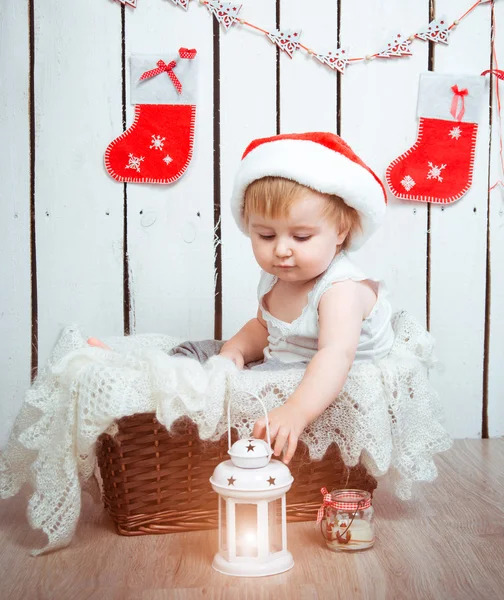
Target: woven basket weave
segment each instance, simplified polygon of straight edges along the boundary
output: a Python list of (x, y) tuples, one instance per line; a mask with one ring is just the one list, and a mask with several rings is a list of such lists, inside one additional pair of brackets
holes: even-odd
[[(118, 432), (114, 437), (104, 434), (99, 438), (98, 461), (103, 482), (103, 501), (120, 535), (137, 535), (217, 528), (218, 519), (217, 494), (212, 490), (209, 479), (218, 463), (227, 459), (227, 433), (218, 442), (204, 442), (199, 439), (197, 427), (188, 419), (181, 419), (175, 423), (170, 433), (156, 419), (153, 413), (145, 413), (123, 418), (117, 422)], [(287, 495), (287, 521), (314, 520), (321, 501), (320, 489), (357, 488), (373, 492), (377, 484), (361, 464), (349, 469), (343, 464), (338, 447), (333, 443), (321, 461), (310, 461), (306, 445), (299, 443), (295, 456), (289, 466), (295, 481)], [(233, 442), (237, 438), (234, 430)]]

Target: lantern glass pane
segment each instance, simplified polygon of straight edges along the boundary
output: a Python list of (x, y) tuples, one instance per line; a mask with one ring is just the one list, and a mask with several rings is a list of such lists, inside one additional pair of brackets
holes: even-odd
[(258, 523), (257, 512), (257, 504), (246, 504), (238, 503), (235, 505), (236, 533), (236, 557), (258, 557), (258, 534), (257, 527)]
[(269, 539), (269, 550), (270, 554), (282, 551), (282, 499), (280, 498), (268, 503), (268, 517)]
[(221, 496), (219, 496), (220, 522), (220, 535), (219, 546), (223, 554), (226, 555), (227, 551), (227, 504), (225, 499)]

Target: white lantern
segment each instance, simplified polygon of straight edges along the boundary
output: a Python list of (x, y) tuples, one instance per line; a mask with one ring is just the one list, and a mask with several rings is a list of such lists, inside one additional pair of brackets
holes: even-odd
[(214, 557), (213, 568), (220, 572), (228, 575), (254, 577), (278, 574), (294, 567), (293, 557), (287, 549), (286, 520), (286, 494), (293, 482), (293, 478), (287, 466), (278, 460), (271, 460), (272, 451), (266, 410), (263, 403), (257, 398), (262, 404), (266, 417), (267, 441), (253, 438), (241, 439), (231, 446), (230, 403), (228, 405), (228, 440), (230, 460), (224, 461), (217, 466), (210, 480), (213, 489), (219, 496), (219, 551)]

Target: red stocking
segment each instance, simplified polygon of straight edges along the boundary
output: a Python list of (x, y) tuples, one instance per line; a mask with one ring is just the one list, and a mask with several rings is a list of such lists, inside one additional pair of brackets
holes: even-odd
[(193, 149), (195, 115), (196, 111), (195, 90), (196, 78), (194, 68), (196, 50), (180, 49), (176, 59), (166, 62), (148, 57), (133, 56), (131, 60), (131, 90), (132, 102), (135, 106), (135, 119), (132, 125), (121, 135), (110, 143), (105, 152), (105, 165), (108, 172), (115, 180), (125, 182), (169, 184), (180, 178), (186, 170), (191, 160)]
[(462, 197), (471, 187), (478, 123), (485, 82), (484, 78), (477, 76), (462, 76), (443, 75), (428, 73), (421, 76), (418, 107), (419, 117), (419, 128), (417, 141), (410, 149), (392, 162), (387, 169), (386, 176), (388, 184), (393, 195), (402, 199), (445, 204), (451, 203)]

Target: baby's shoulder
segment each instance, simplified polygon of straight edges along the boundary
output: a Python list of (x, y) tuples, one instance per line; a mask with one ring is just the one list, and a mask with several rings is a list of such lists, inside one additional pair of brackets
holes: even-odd
[(271, 291), (277, 279), (272, 275), (263, 270), (261, 270), (259, 282), (257, 288), (257, 296), (259, 301), (266, 295)]
[(319, 301), (319, 311), (333, 310), (346, 312), (349, 311), (353, 312), (357, 310), (364, 320), (370, 314), (378, 299), (378, 291), (374, 281), (367, 279), (358, 280), (352, 279), (344, 279), (332, 282), (326, 288)]
[(340, 282), (351, 280), (358, 281), (367, 279), (367, 277), (363, 271), (353, 262), (345, 252), (340, 252), (333, 260), (321, 278), (321, 284), (327, 283)]

